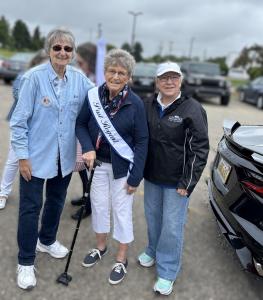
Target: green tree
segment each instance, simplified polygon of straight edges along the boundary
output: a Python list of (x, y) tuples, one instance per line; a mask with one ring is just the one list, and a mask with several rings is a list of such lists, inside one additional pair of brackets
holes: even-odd
[(144, 61), (146, 62), (161, 63), (163, 60), (162, 56), (159, 55), (161, 54), (157, 54), (151, 57), (145, 58)]
[(234, 65), (236, 67), (241, 66), (245, 68), (251, 67), (255, 67), (256, 64), (257, 66), (258, 67), (263, 66), (263, 46), (258, 45), (254, 45), (248, 48), (245, 47), (241, 52), (238, 58), (235, 60)]
[(107, 52), (115, 48), (117, 47), (112, 44), (107, 44), (106, 47)]
[(233, 65), (234, 67), (238, 67), (240, 66), (244, 67), (248, 64), (250, 63), (249, 54), (249, 49), (245, 47), (241, 52), (237, 59), (235, 61)]
[(142, 57), (143, 48), (140, 42), (136, 42), (134, 45), (133, 50), (132, 48), (132, 53), (137, 63), (138, 62), (142, 61), (143, 58)]
[(21, 20), (17, 20), (13, 28), (12, 34), (14, 41), (14, 46), (15, 48), (20, 50), (23, 49), (31, 49), (31, 37), (28, 29), (26, 24)]
[(41, 38), (41, 36), (40, 31), (38, 26), (37, 26), (34, 31), (32, 38), (31, 45), (31, 49), (34, 50), (38, 50), (42, 48), (43, 48), (44, 44), (43, 38)]
[(250, 67), (247, 72), (248, 72), (249, 75), (252, 80), (260, 76), (263, 76), (263, 67)]
[(238, 58), (235, 60), (234, 64), (235, 68), (240, 66), (247, 70), (249, 74), (251, 79), (253, 79), (259, 76), (263, 76), (263, 46), (256, 44), (248, 48), (246, 47), (242, 50)]
[(226, 63), (226, 57), (214, 57), (216, 58), (211, 58), (207, 60), (210, 62), (211, 62), (219, 64), (221, 72), (222, 72), (222, 74), (226, 75), (228, 72), (228, 67)]
[(132, 54), (132, 51), (131, 47), (129, 43), (125, 42), (121, 47), (122, 49), (127, 51)]
[(9, 25), (7, 21), (3, 15), (0, 20), (0, 46), (4, 47), (2, 48), (7, 48), (9, 46), (10, 42)]

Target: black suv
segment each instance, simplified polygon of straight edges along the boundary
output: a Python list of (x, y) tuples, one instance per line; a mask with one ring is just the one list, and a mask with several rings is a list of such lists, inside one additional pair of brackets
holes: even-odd
[(196, 98), (197, 99), (203, 98), (220, 97), (220, 105), (228, 105), (230, 98), (230, 85), (228, 81), (224, 77), (220, 75), (220, 69), (218, 64), (205, 62), (198, 62), (188, 61), (181, 64), (181, 69), (183, 73), (184, 77), (182, 88), (183, 92)]
[(132, 77), (132, 82), (130, 83), (133, 91), (137, 94), (142, 98), (148, 97), (154, 94), (155, 90), (155, 77), (157, 65), (154, 63), (137, 63), (135, 67), (134, 73)]

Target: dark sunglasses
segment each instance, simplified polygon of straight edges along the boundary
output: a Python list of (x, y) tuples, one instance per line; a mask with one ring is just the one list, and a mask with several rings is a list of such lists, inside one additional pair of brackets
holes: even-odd
[(73, 47), (67, 46), (61, 47), (63, 46), (59, 45), (55, 45), (52, 47), (53, 51), (58, 52), (62, 50), (62, 48), (63, 48), (65, 52), (69, 52), (68, 53), (73, 51)]

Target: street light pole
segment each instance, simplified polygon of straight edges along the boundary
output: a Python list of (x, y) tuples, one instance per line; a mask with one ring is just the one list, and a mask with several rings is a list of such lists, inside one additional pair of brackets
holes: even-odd
[(189, 59), (193, 58), (192, 57), (193, 46), (195, 39), (195, 37), (192, 37), (190, 41), (189, 54)]
[(144, 14), (141, 12), (137, 12), (129, 11), (128, 13), (132, 15), (133, 17), (132, 35), (131, 36), (131, 48), (132, 50), (134, 45), (135, 39), (135, 34), (136, 24), (136, 20), (137, 16)]
[(102, 37), (102, 24), (100, 23), (98, 23), (98, 39)]

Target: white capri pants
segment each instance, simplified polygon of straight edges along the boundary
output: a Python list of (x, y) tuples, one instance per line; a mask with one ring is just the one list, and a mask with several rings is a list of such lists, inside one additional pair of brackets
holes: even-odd
[(0, 196), (3, 196), (8, 197), (11, 192), (13, 183), (14, 183), (15, 177), (17, 173), (19, 167), (18, 160), (16, 157), (15, 153), (10, 143), (8, 155), (4, 168), (1, 181), (0, 188)]
[(132, 242), (134, 238), (133, 231), (132, 210), (134, 194), (128, 194), (125, 185), (127, 181), (127, 177), (123, 177), (119, 179), (114, 179), (113, 175), (112, 164), (103, 162), (101, 166), (96, 168), (94, 174), (92, 182), (90, 195), (92, 210), (92, 226), (95, 233), (109, 233), (110, 229), (111, 209), (113, 214), (113, 238), (122, 243), (128, 243)]

